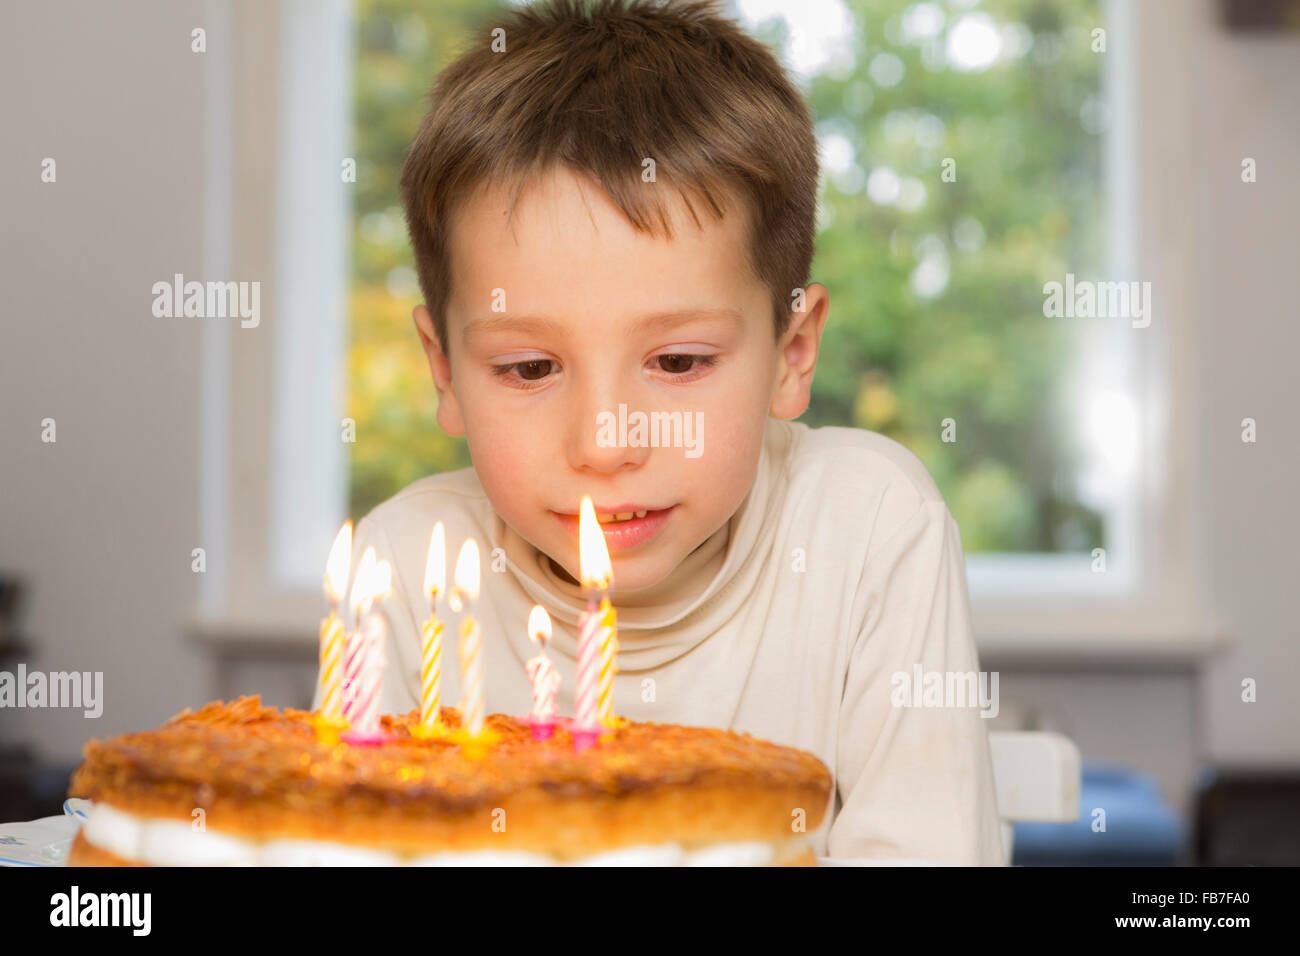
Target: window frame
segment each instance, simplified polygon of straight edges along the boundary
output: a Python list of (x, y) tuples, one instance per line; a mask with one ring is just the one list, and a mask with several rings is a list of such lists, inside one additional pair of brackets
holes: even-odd
[[(203, 332), (200, 536), (208, 554), (197, 616), (200, 632), (310, 634), (322, 607), (319, 580), (330, 541), (346, 513), (346, 451), (339, 434), (350, 278), (347, 191), (342, 185), (323, 220), (295, 214), (340, 170), (332, 156), (323, 175), (298, 177), (293, 164), (348, 151), (344, 136), (352, 127), (350, 89), (352, 17), (348, 0), (285, 0), (279, 6), (209, 2), (206, 74), (205, 267), (209, 276), (266, 277), (274, 308), (256, 331), (211, 324)], [(1191, 468), (1197, 435), (1187, 417), (1195, 384), (1186, 374), (1194, 344), (1176, 319), (1191, 307), (1183, 280), (1193, 241), (1182, 197), (1190, 194), (1191, 94), (1181, 80), (1191, 69), (1190, 10), (1106, 1), (1107, 87), (1112, 120), (1107, 157), (1113, 272), (1151, 280), (1156, 307), (1151, 325), (1132, 336), (1129, 383), (1142, 413), (1139, 467), (1132, 491), (1131, 551), (1121, 567), (1093, 574), (1089, 555), (968, 555), (969, 588), (979, 647), (1036, 654), (1177, 653), (1214, 643), (1222, 629), (1200, 602), (1199, 550), (1204, 540), (1195, 505), (1200, 486)], [(327, 261), (340, 283), (313, 282), (314, 264)], [(313, 436), (302, 446), (290, 440), (306, 415)], [(292, 355), (306, 330), (318, 333), (310, 351)], [(311, 46), (313, 36), (327, 43), (333, 59)], [(322, 313), (336, 322), (321, 336)], [(312, 110), (336, 114), (322, 124)]]
[(209, 0), (204, 6), (208, 43), (205, 66), (205, 269), (208, 275), (261, 281), (264, 310), (257, 328), (210, 324), (204, 330), (201, 390), (200, 545), (207, 553), (194, 629), (202, 635), (312, 634), (311, 622), (321, 614), (324, 558), (346, 513), (347, 456), (341, 433), (349, 277), (351, 196), (341, 174), (351, 132), (352, 10), (348, 0), (283, 0), (276, 4), (231, 4)]
[(1139, 457), (1134, 481), (1124, 506), (1131, 510), (1119, 530), (1130, 542), (1121, 552), (1127, 566), (1118, 573), (1092, 574), (1088, 555), (1063, 572), (1068, 562), (1037, 558), (1039, 568), (1027, 568), (1016, 555), (970, 556), (967, 560), (973, 613), (980, 649), (1011, 654), (1119, 655), (1176, 658), (1210, 651), (1224, 640), (1227, 628), (1201, 597), (1206, 592), (1202, 557), (1207, 543), (1199, 505), (1204, 487), (1194, 468), (1198, 434), (1189, 414), (1194, 407), (1195, 383), (1188, 373), (1197, 355), (1190, 322), (1178, 319), (1193, 314), (1185, 268), (1193, 259), (1194, 234), (1185, 198), (1195, 193), (1189, 157), (1195, 156), (1191, 93), (1184, 79), (1195, 72), (1190, 32), (1194, 10), (1184, 7), (1107, 1), (1104, 6), (1107, 29), (1107, 99), (1112, 119), (1107, 148), (1108, 252), (1112, 277), (1151, 281), (1153, 306), (1150, 326), (1139, 330), (1118, 322), (1113, 334), (1130, 338), (1121, 380), (1139, 408)]

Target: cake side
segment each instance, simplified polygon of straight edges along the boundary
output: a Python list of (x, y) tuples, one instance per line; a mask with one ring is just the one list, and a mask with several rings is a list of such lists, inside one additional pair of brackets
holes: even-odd
[[(245, 840), (313, 840), (367, 847), (403, 855), (488, 849), (546, 854), (560, 860), (584, 857), (622, 847), (672, 843), (690, 849), (725, 843), (763, 842), (783, 847), (792, 835), (819, 827), (829, 803), (831, 777), (825, 766), (811, 754), (728, 731), (631, 721), (597, 746), (577, 754), (563, 729), (547, 741), (532, 741), (528, 725), (507, 715), (491, 714), (486, 724), (500, 739), (477, 760), (445, 740), (420, 740), (409, 733), (419, 712), (382, 718), (393, 740), (377, 748), (318, 743), (308, 711), (264, 707), (256, 696), (180, 713), (158, 729), (87, 743), (84, 763), (74, 774), (69, 792), (138, 818), (192, 823), (201, 808), (204, 829)], [(443, 707), (444, 723), (459, 728), (459, 712)]]
[[(66, 865), (74, 867), (132, 867), (147, 866), (134, 859), (122, 856), (94, 845), (86, 839), (84, 832), (79, 832), (73, 841)], [(810, 847), (805, 846), (793, 848), (788, 854), (759, 865), (779, 867), (814, 867), (818, 865), (816, 856)], [(453, 865), (456, 861), (447, 861)]]

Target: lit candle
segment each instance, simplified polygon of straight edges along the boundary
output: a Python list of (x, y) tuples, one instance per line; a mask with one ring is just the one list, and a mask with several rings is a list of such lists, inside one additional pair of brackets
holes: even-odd
[(354, 578), (350, 601), (352, 617), (352, 629), (346, 641), (342, 695), (343, 716), (348, 723), (354, 723), (356, 719), (356, 702), (359, 692), (365, 653), (365, 636), (361, 628), (363, 615), (362, 602), (377, 564), (373, 547), (367, 547)]
[[(571, 729), (575, 745), (580, 750), (592, 744), (600, 732), (603, 712), (608, 710), (612, 721), (612, 689), (615, 666), (614, 656), (616, 649), (613, 624), (613, 610), (606, 594), (612, 581), (612, 567), (604, 538), (589, 497), (584, 496), (580, 507), (580, 573), (583, 586), (588, 590), (588, 607), (579, 617), (578, 662), (574, 720)], [(599, 608), (595, 600), (596, 590), (601, 595)]]
[(606, 594), (602, 592), (602, 600), (598, 610), (600, 625), (598, 632), (598, 638), (600, 645), (600, 674), (598, 698), (598, 720), (606, 727), (616, 727), (616, 720), (613, 709), (613, 689), (614, 677), (617, 672), (616, 656), (618, 647), (615, 611)]
[(463, 606), (466, 612), (460, 628), (458, 645), (461, 677), (461, 722), (463, 732), (470, 737), (479, 737), (483, 731), (485, 699), (484, 694), (481, 632), (472, 613), (472, 603), (477, 600), (480, 574), (478, 546), (474, 538), (465, 540), (459, 555), (455, 572), (455, 585), (449, 595), (449, 603), (453, 611), (460, 613)]
[(445, 574), (445, 533), (443, 523), (437, 522), (433, 530), (427, 556), (424, 589), (429, 601), (430, 616), (423, 629), (421, 675), (421, 706), (420, 723), (411, 731), (418, 737), (434, 736), (440, 724), (440, 699), (442, 636), (443, 626), (437, 615), (437, 603), (446, 591)]
[(386, 658), (384, 642), (385, 635), (382, 620), (378, 615), (369, 614), (362, 624), (364, 647), (364, 662), (356, 700), (356, 719), (351, 728), (354, 735), (371, 736), (379, 733), (379, 717), (378, 700)]
[(340, 530), (330, 551), (324, 585), (329, 610), (328, 615), (321, 623), (320, 636), (318, 686), (321, 716), (331, 721), (340, 722), (343, 716), (342, 707), (343, 651), (345, 638), (343, 622), (337, 614), (346, 589), (349, 570), (352, 541), (352, 524), (347, 520)]
[[(364, 555), (361, 569), (353, 589), (353, 600), (357, 608), (357, 633), (361, 663), (352, 698), (352, 710), (349, 719), (351, 726), (343, 739), (353, 743), (378, 743), (385, 739), (380, 723), (379, 700), (386, 660), (384, 621), (382, 615), (374, 606), (378, 600), (388, 595), (391, 589), (391, 567), (387, 561), (373, 562), (373, 550), (367, 548), (367, 555), (372, 559), (368, 567)], [(363, 570), (366, 578), (360, 577)]]
[(529, 618), (529, 634), (540, 646), (539, 654), (526, 663), (526, 672), (533, 686), (533, 708), (528, 721), (531, 725), (534, 739), (541, 740), (547, 739), (552, 735), (555, 724), (555, 699), (561, 680), (560, 675), (555, 670), (545, 652), (545, 646), (551, 635), (551, 624), (549, 616), (541, 605), (534, 605)]

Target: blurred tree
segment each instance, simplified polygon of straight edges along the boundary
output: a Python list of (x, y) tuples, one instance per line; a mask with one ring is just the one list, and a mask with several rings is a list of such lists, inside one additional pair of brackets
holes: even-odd
[(470, 465), (466, 441), (446, 435), (436, 423), (437, 397), (410, 312), (421, 301), (398, 191), (402, 162), (428, 106), (427, 95), (438, 71), (455, 59), (471, 30), (493, 5), (482, 0), (439, 0), (435, 4), (413, 0), (356, 0), (355, 130), (353, 140), (359, 171), (353, 211), (353, 281), (350, 299), (349, 416), (357, 421), (357, 441), (352, 447), (349, 512), (359, 517), (409, 483), (426, 475)]
[[(1065, 403), (1071, 327), (1043, 318), (1042, 284), (1070, 272), (1096, 275), (1103, 263), (1102, 135), (1106, 124), (1100, 53), (1094, 52), (1092, 30), (1102, 24), (1097, 0), (985, 0), (981, 3), (845, 0), (856, 26), (851, 67), (829, 67), (811, 78), (807, 93), (822, 144), (823, 174), (814, 278), (832, 291), (832, 306), (805, 423), (865, 427), (895, 438), (918, 454), (934, 476), (961, 528), (968, 552), (1086, 550), (1106, 544), (1102, 516), (1080, 505), (1074, 485), (1080, 461)], [(492, 0), (358, 0), (356, 92), (358, 179), (355, 210), (350, 413), (359, 424), (352, 466), (352, 513), (360, 515), (419, 476), (470, 464), (464, 440), (446, 437), (435, 424), (436, 395), (409, 315), (419, 296), (396, 190), (401, 164), (426, 107), (433, 76), (454, 57)], [(755, 32), (779, 49), (785, 27), (771, 20)]]

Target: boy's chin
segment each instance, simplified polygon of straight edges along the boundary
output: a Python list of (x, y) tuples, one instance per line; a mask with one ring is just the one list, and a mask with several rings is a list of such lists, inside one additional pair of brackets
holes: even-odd
[(665, 581), (680, 562), (666, 559), (664, 549), (655, 554), (638, 554), (613, 557), (614, 586), (612, 594), (636, 592), (656, 587)]
[[(666, 579), (676, 565), (665, 561), (661, 555), (637, 554), (611, 555), (613, 574), (613, 586), (610, 593), (616, 603), (618, 592), (629, 593), (654, 587)], [(572, 584), (580, 586), (580, 581), (576, 576), (578, 568), (569, 569), (553, 557), (548, 555), (554, 570), (563, 578)]]

